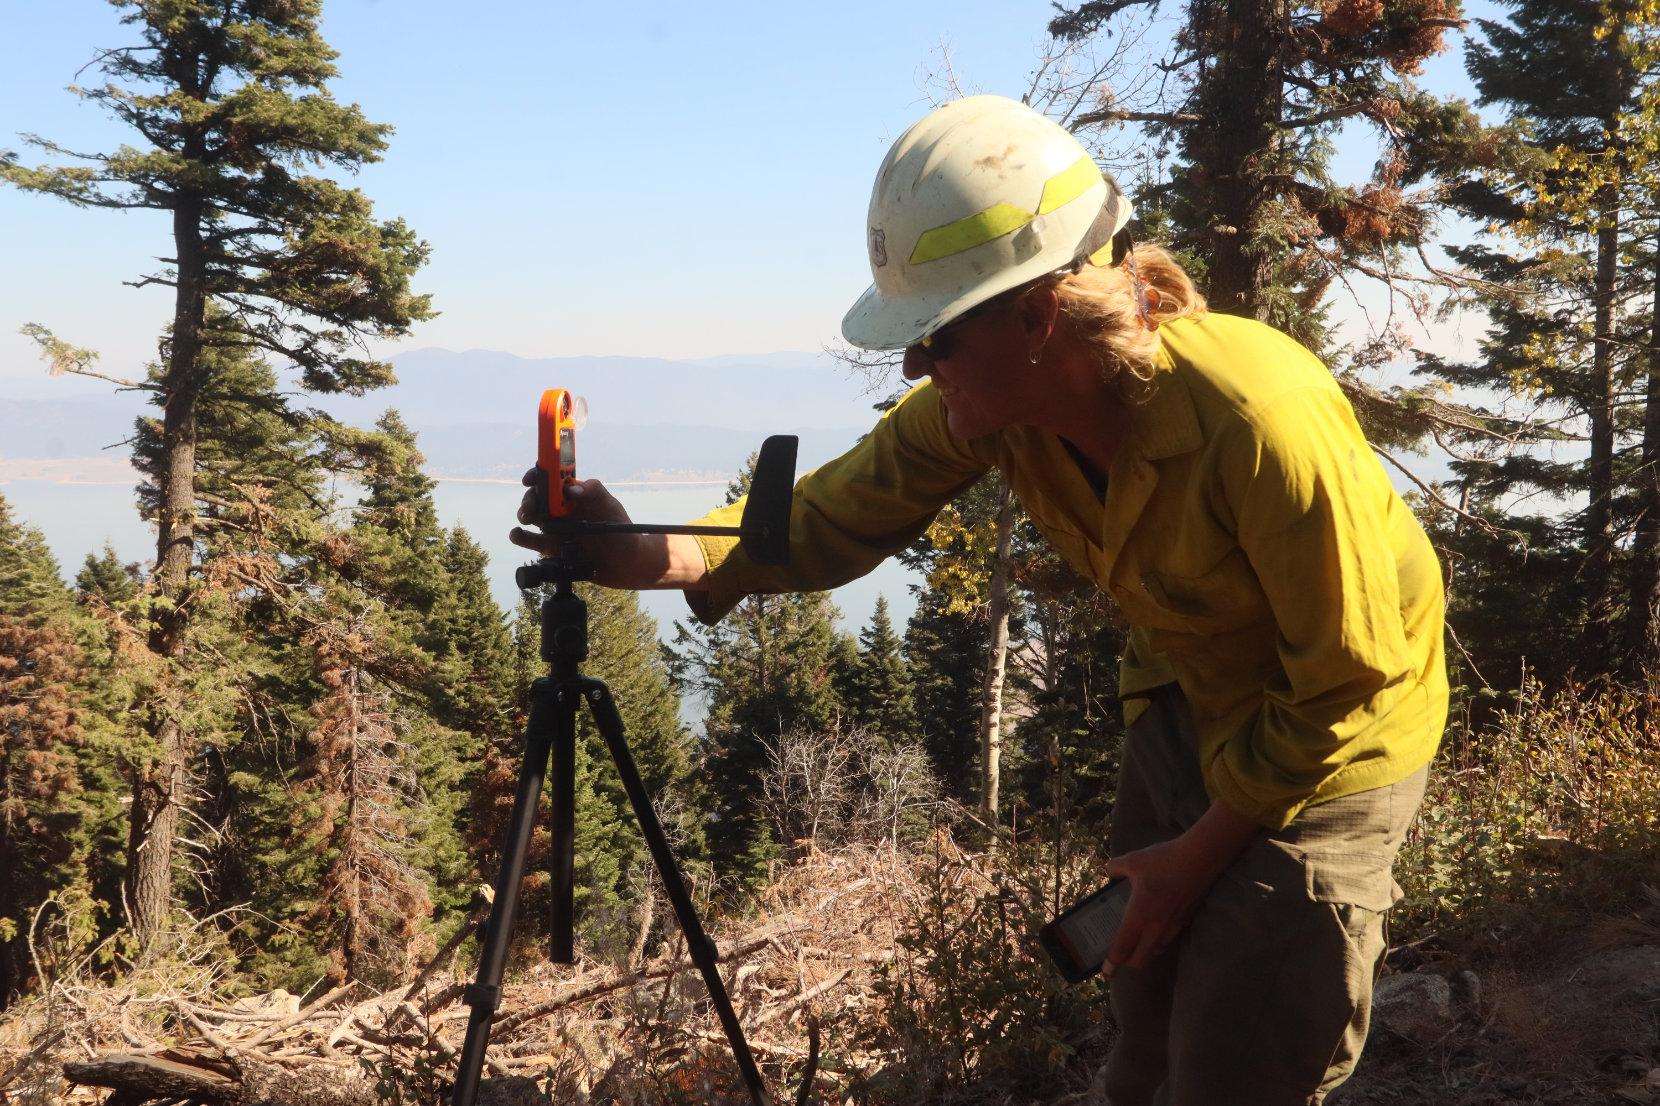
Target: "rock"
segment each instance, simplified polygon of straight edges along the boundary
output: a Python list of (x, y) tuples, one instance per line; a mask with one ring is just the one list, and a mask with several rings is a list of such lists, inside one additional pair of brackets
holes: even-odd
[(1481, 982), (1479, 976), (1474, 972), (1466, 969), (1458, 972), (1450, 981), (1453, 997), (1459, 1005), (1472, 1009), (1479, 1009), (1481, 1001)]
[(1641, 945), (1606, 950), (1587, 957), (1573, 977), (1573, 985), (1595, 991), (1612, 1001), (1622, 1003), (1660, 1003), (1660, 945)]
[(1373, 999), (1373, 1016), (1375, 1024), (1397, 1035), (1421, 1044), (1428, 1043), (1451, 1027), (1454, 1021), (1452, 1006), (1452, 989), (1446, 979), (1435, 974), (1414, 972), (1388, 976), (1376, 983)]

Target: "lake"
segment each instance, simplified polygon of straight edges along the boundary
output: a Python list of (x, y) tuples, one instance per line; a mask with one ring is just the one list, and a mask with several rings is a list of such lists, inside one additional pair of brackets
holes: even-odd
[[(108, 541), (124, 561), (152, 562), (154, 555), (154, 533), (136, 514), (132, 485), (121, 483), (77, 483), (17, 479), (0, 482), (0, 492), (11, 504), (15, 517), (42, 530), (65, 578), (72, 579), (88, 553), (97, 553)], [(489, 553), (493, 596), (506, 611), (519, 602), (512, 570), (530, 557), (506, 539), (523, 489), (516, 482), (440, 481), (433, 495), (443, 525), (464, 527)], [(867, 576), (832, 592), (844, 629), (855, 633), (869, 621), (879, 594), (886, 596), (896, 630), (901, 633), (916, 604), (907, 585), (920, 579), (896, 561), (889, 561)], [(698, 517), (723, 501), (725, 482), (693, 485), (617, 485), (612, 489), (637, 522), (679, 523)], [(662, 637), (672, 637), (672, 620), (690, 618), (684, 599), (679, 591), (642, 592), (642, 605), (656, 620)]]

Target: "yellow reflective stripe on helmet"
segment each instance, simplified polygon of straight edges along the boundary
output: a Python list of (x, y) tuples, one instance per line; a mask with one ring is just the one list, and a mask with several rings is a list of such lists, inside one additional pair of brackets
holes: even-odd
[(1081, 196), (1102, 179), (1100, 170), (1091, 158), (1086, 156), (1067, 169), (1049, 179), (1045, 184), (1037, 213), (1039, 215), (1047, 214)]
[(1034, 214), (1007, 202), (1001, 202), (986, 210), (927, 231), (920, 235), (909, 261), (912, 265), (921, 264), (957, 254), (1010, 233), (1032, 221)]
[(994, 240), (1021, 228), (1038, 216), (1049, 213), (1081, 196), (1102, 179), (1100, 171), (1092, 159), (1087, 156), (1045, 182), (1037, 213), (1033, 213), (1008, 202), (1001, 202), (983, 211), (931, 229), (920, 235), (909, 259), (910, 264), (917, 265), (951, 256)]

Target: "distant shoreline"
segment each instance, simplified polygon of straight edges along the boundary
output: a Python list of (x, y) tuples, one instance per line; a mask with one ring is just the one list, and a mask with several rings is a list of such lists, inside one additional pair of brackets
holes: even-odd
[[(72, 486), (130, 486), (138, 483), (142, 477), (127, 461), (107, 458), (0, 458), (0, 486), (16, 482), (27, 481)], [(629, 480), (607, 481), (607, 487), (628, 488), (724, 486), (730, 482), (731, 476), (697, 479)], [(430, 478), (438, 483), (520, 486), (521, 480), (505, 478), (468, 477), (429, 474)]]
[[(719, 486), (729, 483), (731, 477), (715, 479), (604, 481), (608, 488), (629, 487), (682, 487)], [(442, 476), (429, 476), (435, 481), (445, 483), (522, 486), (522, 481), (517, 479), (497, 478), (477, 478)]]

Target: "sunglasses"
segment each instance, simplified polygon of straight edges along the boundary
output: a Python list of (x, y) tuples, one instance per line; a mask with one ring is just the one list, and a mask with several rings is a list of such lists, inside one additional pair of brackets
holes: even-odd
[[(918, 349), (931, 360), (938, 361), (948, 360), (960, 351), (961, 327), (976, 317), (987, 313), (1000, 303), (1007, 303), (1012, 298), (1010, 293), (1003, 293), (972, 307), (919, 341), (910, 349)], [(1017, 293), (1026, 289), (1022, 287), (1011, 291)]]

